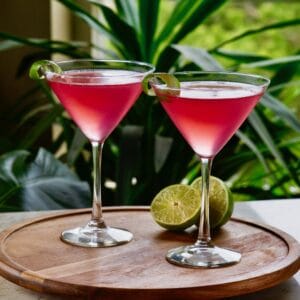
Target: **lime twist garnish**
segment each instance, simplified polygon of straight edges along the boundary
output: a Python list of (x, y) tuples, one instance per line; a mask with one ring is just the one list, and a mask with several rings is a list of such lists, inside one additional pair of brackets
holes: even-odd
[(151, 81), (159, 83), (163, 82), (165, 84), (170, 88), (179, 88), (180, 86), (180, 84), (178, 80), (174, 75), (167, 73), (152, 73), (148, 75), (143, 79), (142, 86), (145, 93), (150, 96), (154, 96), (156, 95), (154, 90), (151, 84)]
[(33, 63), (30, 69), (29, 74), (30, 78), (36, 80), (41, 80), (45, 78), (46, 71), (47, 72), (51, 72), (61, 74), (62, 72), (61, 68), (54, 62), (53, 61), (45, 60), (41, 60)]
[[(169, 186), (160, 191), (154, 198), (151, 204), (151, 213), (156, 223), (166, 229), (173, 230), (183, 230), (193, 225), (199, 225), (201, 203), (200, 199), (201, 195), (201, 184), (202, 178), (200, 177), (195, 179), (191, 185), (178, 184)], [(209, 203), (210, 205), (210, 224), (212, 229), (221, 227), (223, 225), (229, 220), (232, 214), (234, 202), (231, 192), (224, 182), (221, 179), (211, 176), (210, 181)]]

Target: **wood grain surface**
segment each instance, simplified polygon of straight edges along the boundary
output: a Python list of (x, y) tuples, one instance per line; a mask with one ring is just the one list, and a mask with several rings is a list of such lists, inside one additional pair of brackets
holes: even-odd
[(134, 235), (133, 241), (122, 246), (106, 248), (82, 248), (63, 243), (59, 237), (62, 230), (86, 223), (90, 217), (90, 210), (79, 210), (52, 215), (18, 224), (2, 232), (0, 236), (0, 275), (22, 286), (36, 291), (69, 295), (86, 299), (163, 299), (208, 299), (221, 298), (249, 293), (275, 285), (296, 273), (300, 267), (300, 250), (298, 242), (287, 234), (274, 228), (237, 219), (233, 219), (213, 235), (214, 242), (221, 246), (234, 249), (242, 253), (242, 259), (240, 263), (229, 267), (216, 269), (194, 269), (184, 268), (169, 264), (164, 258), (168, 249), (182, 245), (193, 243), (196, 238), (197, 228), (182, 233), (166, 231), (154, 223), (147, 207), (123, 207), (121, 208), (104, 208), (104, 215), (108, 224), (129, 229)]

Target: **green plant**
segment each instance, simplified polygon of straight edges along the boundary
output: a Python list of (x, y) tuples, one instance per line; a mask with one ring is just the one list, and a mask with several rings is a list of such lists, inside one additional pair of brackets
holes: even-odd
[[(164, 23), (159, 22), (163, 10), (162, 1), (126, 0), (114, 0), (114, 9), (94, 1), (86, 1), (103, 15), (100, 20), (74, 0), (58, 0), (74, 14), (88, 24), (90, 28), (108, 37), (110, 43), (104, 48), (79, 42), (53, 41), (19, 37), (6, 33), (0, 33), (3, 40), (0, 44), (0, 50), (23, 45), (31, 45), (41, 50), (39, 57), (61, 52), (72, 57), (89, 57), (89, 49), (96, 47), (105, 53), (107, 57), (146, 61), (154, 64), (158, 71), (191, 70), (223, 70), (225, 65), (228, 70), (262, 73), (272, 78), (272, 85), (269, 92), (235, 137), (217, 157), (213, 173), (229, 182), (239, 199), (292, 197), (299, 195), (299, 137), (300, 123), (293, 113), (280, 99), (293, 85), (299, 78), (299, 56), (297, 52), (288, 57), (274, 59), (259, 54), (230, 51), (223, 47), (271, 30), (279, 30), (300, 24), (299, 18), (264, 25), (258, 28), (250, 28), (244, 32), (221, 42), (210, 49), (186, 46), (180, 44), (189, 34), (208, 20), (210, 16), (226, 12), (225, 0), (173, 1), (174, 5), (168, 17)], [(185, 180), (190, 182), (199, 175), (199, 165), (192, 152), (170, 122), (158, 103), (142, 94), (139, 100), (107, 142), (104, 148), (104, 158), (103, 169), (104, 181), (112, 181), (116, 183), (116, 191), (105, 187), (103, 196), (105, 204), (147, 204), (159, 190), (167, 185)], [(24, 122), (38, 116), (39, 123), (18, 145), (11, 148), (34, 150), (37, 146), (37, 140), (54, 122), (61, 125), (62, 131), (49, 149), (54, 154), (63, 142), (67, 144), (67, 154), (60, 158), (76, 171), (80, 178), (85, 179), (89, 178), (89, 158), (86, 154), (87, 147), (86, 140), (63, 113), (61, 108), (53, 98), (46, 85), (39, 86), (51, 101), (34, 109), (30, 108), (31, 115), (25, 114), (26, 108), (19, 113), (24, 117)], [(36, 57), (26, 57), (20, 68), (20, 73), (25, 72)], [(40, 115), (42, 109), (50, 114)]]
[(84, 207), (88, 205), (87, 199), (89, 199), (89, 188), (87, 184), (79, 180), (74, 173), (69, 170), (66, 166), (54, 158), (52, 154), (41, 148), (34, 159), (30, 158), (30, 154), (26, 151), (22, 150), (18, 150), (10, 152), (0, 157), (0, 211), (11, 210), (33, 210), (58, 209), (62, 207), (68, 208), (77, 207)]

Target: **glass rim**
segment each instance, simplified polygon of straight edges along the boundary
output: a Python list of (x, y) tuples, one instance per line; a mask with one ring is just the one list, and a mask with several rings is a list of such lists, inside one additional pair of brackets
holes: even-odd
[[(178, 71), (180, 72), (167, 73), (165, 74), (173, 75), (179, 82), (201, 81), (224, 81), (240, 83), (251, 84), (257, 87), (266, 88), (270, 84), (271, 80), (266, 77), (259, 75), (248, 73), (239, 72), (223, 71)], [(194, 87), (187, 87), (167, 86), (166, 82), (162, 83), (154, 82), (156, 78), (155, 77), (155, 73), (154, 71), (153, 76), (149, 81), (151, 83), (159, 89), (164, 90), (172, 90), (176, 91), (185, 90), (196, 90), (200, 88)], [(221, 78), (211, 78), (211, 80), (208, 80), (204, 78), (205, 75), (209, 76), (210, 75), (214, 75)], [(199, 76), (203, 76), (203, 80), (200, 78), (195, 79), (197, 75)], [(246, 81), (239, 80), (237, 78), (244, 78)], [(253, 82), (247, 82), (246, 79), (253, 80)], [(236, 81), (231, 79), (236, 76)], [(177, 78), (181, 76), (183, 77), (183, 79)], [(256, 84), (252, 83), (256, 80)], [(189, 78), (192, 79), (194, 78), (194, 80), (189, 80)], [(225, 78), (228, 77), (228, 80)]]
[[(145, 71), (140, 70), (136, 70), (137, 73), (129, 74), (119, 74), (101, 75), (93, 76), (96, 80), (97, 78), (120, 77), (131, 77), (129, 78), (139, 77), (142, 75), (147, 75), (154, 72), (155, 68), (152, 64), (144, 62), (132, 60), (97, 59), (91, 58), (92, 59), (86, 58), (81, 59), (74, 59), (54, 60), (52, 61), (60, 67), (70, 64), (69, 70), (63, 70), (62, 69), (63, 73), (56, 72), (52, 70), (45, 71), (46, 77), (55, 75), (56, 77), (73, 78), (80, 78), (81, 76), (77, 74), (76, 75), (68, 74), (63, 71), (79, 70), (84, 69), (84, 62), (89, 63), (87, 62), (94, 63), (107, 63), (108, 68), (105, 69), (109, 69), (109, 63), (116, 64), (116, 69), (112, 66), (111, 70), (120, 70), (120, 68), (117, 68), (117, 64), (122, 64), (135, 67), (145, 68)], [(75, 64), (76, 63), (83, 63), (82, 68), (76, 67), (72, 68), (71, 64)], [(101, 70), (101, 67), (97, 68), (98, 67), (92, 68), (92, 66), (87, 66), (86, 69), (93, 70)], [(129, 70), (124, 68), (123, 70)]]

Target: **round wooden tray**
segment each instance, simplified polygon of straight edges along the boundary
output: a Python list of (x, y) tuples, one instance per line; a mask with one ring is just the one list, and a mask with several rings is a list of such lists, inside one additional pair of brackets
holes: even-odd
[(79, 210), (47, 216), (16, 225), (2, 232), (0, 236), (0, 274), (9, 280), (24, 287), (38, 291), (82, 297), (89, 299), (201, 299), (221, 298), (249, 293), (275, 285), (296, 273), (300, 269), (299, 244), (291, 236), (276, 229), (233, 218), (213, 237), (216, 244), (242, 252), (242, 259), (240, 263), (229, 267), (216, 269), (192, 269), (179, 267), (168, 263), (165, 259), (165, 253), (171, 248), (194, 242), (196, 237), (196, 229), (181, 233), (165, 231), (153, 222), (147, 207), (124, 207), (122, 208), (106, 208), (104, 216), (108, 224), (129, 229), (134, 235), (133, 241), (122, 246), (106, 248), (84, 248), (68, 245), (60, 240), (60, 233), (63, 229), (70, 228), (86, 223), (90, 217), (90, 210)]

